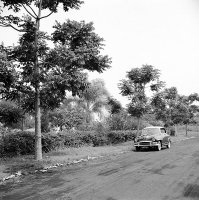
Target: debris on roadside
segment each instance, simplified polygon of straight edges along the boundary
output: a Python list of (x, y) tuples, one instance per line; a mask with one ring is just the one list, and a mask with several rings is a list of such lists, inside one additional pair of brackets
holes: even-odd
[[(39, 170), (35, 170), (34, 173), (38, 173), (40, 172), (44, 173), (49, 171), (48, 170), (55, 168), (64, 166), (64, 165), (68, 166), (73, 164), (77, 164), (82, 162), (86, 162), (90, 160), (93, 160), (104, 156), (100, 156), (94, 157), (89, 156), (85, 159), (76, 160), (66, 163), (67, 164), (57, 163), (55, 165), (44, 167), (44, 168)], [(0, 181), (0, 185), (4, 182), (11, 179), (17, 178), (23, 175), (27, 175), (29, 174), (28, 172), (24, 173), (24, 172), (19, 171), (17, 172), (16, 173), (9, 176), (5, 177), (1, 180)]]

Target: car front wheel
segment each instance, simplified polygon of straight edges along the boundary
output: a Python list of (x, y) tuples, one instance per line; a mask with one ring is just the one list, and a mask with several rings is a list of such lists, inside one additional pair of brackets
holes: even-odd
[(158, 141), (157, 151), (160, 151), (162, 147), (161, 143), (162, 142)]
[(135, 149), (136, 151), (140, 151), (140, 147), (136, 146)]

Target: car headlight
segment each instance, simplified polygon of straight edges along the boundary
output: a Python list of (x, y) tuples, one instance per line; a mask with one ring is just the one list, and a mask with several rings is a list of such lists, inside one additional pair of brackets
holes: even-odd
[(152, 140), (154, 142), (157, 140), (153, 137)]
[(136, 138), (134, 138), (134, 142), (138, 142), (138, 139)]

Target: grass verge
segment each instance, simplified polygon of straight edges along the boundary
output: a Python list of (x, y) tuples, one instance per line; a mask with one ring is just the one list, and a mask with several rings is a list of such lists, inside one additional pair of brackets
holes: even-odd
[(112, 156), (121, 153), (125, 152), (130, 151), (133, 149), (133, 143), (134, 142), (130, 141), (125, 143), (115, 145), (107, 146), (103, 146), (95, 147), (87, 146), (76, 148), (69, 148), (61, 149), (47, 153), (43, 154), (43, 160), (41, 161), (36, 161), (34, 160), (34, 156), (20, 156), (12, 158), (1, 158), (0, 161), (0, 180), (5, 177), (15, 173), (19, 171), (21, 171), (21, 173), (25, 175), (29, 173), (34, 173), (35, 170), (39, 170), (54, 165), (58, 163), (65, 164), (69, 163), (75, 160), (86, 159), (90, 157), (108, 156)]

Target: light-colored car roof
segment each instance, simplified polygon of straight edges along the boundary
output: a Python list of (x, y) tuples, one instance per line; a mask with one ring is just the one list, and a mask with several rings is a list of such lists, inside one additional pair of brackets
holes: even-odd
[(143, 129), (152, 128), (165, 128), (161, 126), (148, 126), (150, 127), (146, 127)]

